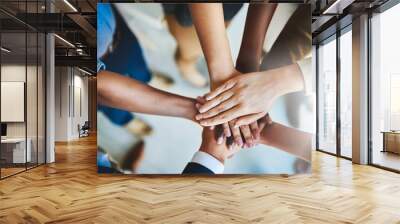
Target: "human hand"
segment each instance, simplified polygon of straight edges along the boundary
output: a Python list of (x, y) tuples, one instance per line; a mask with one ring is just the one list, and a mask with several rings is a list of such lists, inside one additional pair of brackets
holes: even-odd
[(217, 144), (216, 135), (215, 137), (216, 132), (207, 128), (203, 128), (202, 139), (202, 143), (200, 147), (199, 151), (202, 151), (212, 156), (224, 164), (225, 160), (232, 157), (234, 154), (240, 150), (240, 147), (234, 146), (230, 146), (230, 147), (226, 144)]
[(298, 65), (292, 65), (266, 71), (250, 73), (234, 77), (204, 96), (208, 101), (199, 108), (200, 114), (196, 115), (196, 118), (202, 126), (211, 126), (227, 122), (236, 119), (234, 127), (250, 124), (265, 116), (270, 109), (275, 100), (280, 96), (290, 92), (301, 90), (304, 86), (302, 78), (297, 75), (291, 74), (299, 71)]
[[(228, 147), (232, 147), (234, 144), (239, 147), (249, 148), (253, 146), (258, 143), (260, 135), (261, 130), (258, 126), (257, 122), (254, 122), (249, 125), (245, 125), (238, 127), (234, 127), (235, 120), (234, 120), (215, 126), (211, 126), (210, 129), (215, 131), (217, 144), (221, 144), (227, 141)], [(206, 102), (204, 97), (198, 97), (196, 107), (200, 109), (200, 106)]]

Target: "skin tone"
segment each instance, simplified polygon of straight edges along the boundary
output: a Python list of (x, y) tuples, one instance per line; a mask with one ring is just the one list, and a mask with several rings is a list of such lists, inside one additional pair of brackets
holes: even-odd
[(227, 159), (232, 157), (234, 154), (240, 150), (240, 148), (235, 146), (231, 147), (228, 147), (227, 144), (217, 144), (217, 141), (215, 137), (215, 132), (212, 130), (208, 129), (204, 128), (206, 129), (203, 129), (202, 138), (203, 140), (199, 150), (200, 151), (204, 152), (212, 156), (218, 160), (223, 164), (224, 164)]
[(190, 120), (194, 120), (194, 117), (197, 112), (195, 105), (195, 99), (190, 98), (163, 91), (144, 84), (125, 76), (108, 71), (100, 71), (97, 76), (98, 100), (100, 104), (133, 112), (143, 113), (157, 115), (169, 116), (185, 118)]
[(301, 71), (298, 66), (294, 64), (265, 72), (255, 73), (259, 71), (262, 51), (266, 32), (276, 9), (277, 4), (251, 4), (248, 11), (244, 33), (237, 63), (237, 69), (242, 73), (250, 73), (240, 77), (235, 77), (205, 96), (208, 102), (198, 109), (200, 114), (195, 117), (199, 120), (201, 125), (207, 126), (211, 126), (229, 121), (234, 123), (234, 127), (248, 124), (254, 128), (257, 120), (262, 117), (268, 112), (276, 98), (285, 94), (298, 91), (304, 89), (304, 85)]
[[(250, 4), (248, 10), (240, 49), (236, 64), (236, 70), (241, 74), (259, 71), (263, 45), (264, 45), (265, 36), (274, 13), (276, 9), (277, 4)], [(245, 125), (239, 127), (242, 133), (247, 133), (252, 132), (252, 135), (248, 134), (244, 135), (246, 139), (247, 147), (253, 147), (259, 140), (260, 134), (260, 130), (258, 126), (258, 122), (256, 121), (249, 123), (249, 126)], [(232, 131), (232, 134), (236, 143), (237, 144), (241, 145), (241, 137), (240, 133), (235, 125), (237, 119), (233, 119), (228, 122)], [(250, 127), (250, 130), (247, 128)]]
[[(218, 3), (211, 3), (207, 4), (199, 3), (193, 3), (189, 5), (193, 21), (207, 64), (210, 75), (212, 89), (216, 88), (218, 85), (227, 80), (236, 72), (234, 68), (227, 35), (226, 34), (224, 21), (222, 4)], [(207, 14), (203, 13), (207, 11)]]
[(273, 146), (271, 147), (277, 148), (295, 156), (308, 162), (312, 161), (311, 160), (311, 153), (310, 153), (312, 146), (312, 135), (308, 133), (292, 128), (286, 126), (272, 121), (268, 115), (262, 119), (266, 119), (267, 124), (260, 134), (260, 143), (266, 145)]
[(293, 92), (304, 90), (304, 84), (302, 72), (297, 64), (294, 64), (286, 66), (275, 69), (259, 72), (250, 73), (236, 77), (226, 82), (222, 85), (209, 93), (204, 98), (208, 101), (198, 109), (200, 114), (196, 115), (196, 120), (199, 120), (200, 124), (204, 126), (208, 126), (217, 125), (236, 118), (235, 126), (249, 124), (263, 116), (269, 111), (274, 101), (281, 96)]
[[(211, 83), (211, 90), (215, 89), (229, 79), (239, 74), (234, 67), (230, 50), (230, 48), (225, 28), (223, 13), (223, 8), (221, 3), (211, 3), (207, 4), (201, 3), (193, 3), (189, 6), (192, 18), (207, 64)], [(240, 131), (238, 127), (231, 131), (228, 121), (220, 123), (223, 127), (223, 135), (219, 135), (217, 141), (220, 145), (224, 142), (224, 138), (232, 136), (232, 132), (236, 133), (236, 137)], [(241, 133), (245, 139), (252, 139), (250, 127), (243, 127), (242, 129), (246, 131)], [(243, 141), (237, 141), (236, 144), (243, 147)]]
[(260, 70), (260, 64), (265, 37), (267, 31), (277, 6), (277, 4), (267, 3), (269, 4), (260, 4), (254, 3), (249, 5), (241, 45), (237, 61), (236, 62), (236, 67), (240, 72), (244, 73), (255, 72)]
[[(311, 162), (311, 153), (310, 153), (312, 141), (312, 135), (280, 124), (272, 121), (268, 115), (258, 120), (258, 124), (262, 130), (260, 134), (260, 143), (266, 145), (274, 147), (284, 151), (308, 162)], [(236, 153), (241, 149), (238, 147), (228, 148), (226, 144), (217, 144), (217, 143), (214, 137), (215, 133), (209, 129), (204, 129), (203, 134), (203, 140), (199, 150), (209, 154), (218, 160), (223, 164)]]

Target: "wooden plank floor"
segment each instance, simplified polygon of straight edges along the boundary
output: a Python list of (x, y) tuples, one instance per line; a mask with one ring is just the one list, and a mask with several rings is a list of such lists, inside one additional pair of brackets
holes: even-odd
[(57, 163), (40, 167), (7, 179), (0, 181), (0, 223), (173, 223), (374, 223), (400, 223), (400, 175), (368, 166), (353, 165), (348, 161), (317, 152), (313, 153), (313, 174), (287, 177), (281, 176), (252, 176), (200, 177), (138, 177), (117, 175), (97, 175), (96, 170), (96, 141), (94, 136), (68, 144), (57, 144)]

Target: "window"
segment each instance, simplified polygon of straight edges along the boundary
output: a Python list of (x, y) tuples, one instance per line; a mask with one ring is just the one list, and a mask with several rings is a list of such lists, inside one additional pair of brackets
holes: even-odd
[(372, 145), (372, 151), (370, 154), (370, 159), (373, 164), (397, 170), (400, 170), (400, 64), (398, 58), (398, 52), (400, 52), (400, 33), (398, 27), (398, 23), (400, 20), (400, 3), (381, 13), (373, 15), (371, 19), (371, 84), (371, 93), (370, 102), (371, 106), (370, 117), (370, 129)]
[(318, 49), (318, 96), (318, 115), (319, 119), (318, 126), (318, 149), (324, 151), (332, 153), (336, 153), (336, 74), (336, 40), (334, 36), (331, 40), (320, 45)]
[[(1, 49), (0, 66), (0, 80), (1, 100), (0, 111), (2, 116), (0, 120), (2, 136), (0, 147), (0, 178), (4, 178), (37, 166), (41, 164), (45, 163), (45, 71), (44, 67), (45, 63), (45, 35), (39, 31), (3, 12), (0, 12), (0, 16), (4, 21), (0, 25), (0, 45)], [(17, 6), (20, 10), (20, 16), (27, 15), (23, 13), (40, 13), (45, 1), (23, 2), (10, 1), (6, 2), (1, 1), (0, 6)]]
[(352, 158), (352, 37), (351, 26), (344, 30), (340, 37), (340, 140), (340, 154), (345, 157)]

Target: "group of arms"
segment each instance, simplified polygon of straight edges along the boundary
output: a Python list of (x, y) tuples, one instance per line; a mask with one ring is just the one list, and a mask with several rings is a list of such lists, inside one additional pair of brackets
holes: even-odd
[[(209, 150), (214, 151), (214, 156), (221, 160), (235, 152), (237, 148), (251, 147), (258, 143), (270, 145), (288, 152), (307, 161), (310, 161), (308, 150), (303, 150), (311, 147), (308, 134), (276, 123), (271, 120), (268, 113), (277, 98), (288, 93), (300, 91), (304, 88), (303, 77), (300, 69), (296, 63), (265, 71), (259, 71), (266, 31), (276, 8), (276, 4), (266, 4), (249, 7), (241, 47), (235, 68), (233, 61), (225, 28), (222, 5), (218, 3), (202, 4), (192, 3), (190, 7), (192, 17), (207, 64), (210, 78), (211, 91), (203, 96), (194, 99), (159, 90), (124, 76), (104, 70), (98, 74), (98, 81), (99, 103), (133, 112), (186, 118), (208, 128), (203, 128), (203, 143), (207, 143), (207, 148), (203, 144), (199, 149), (205, 151)], [(210, 142), (215, 142), (215, 148), (222, 147), (221, 156), (209, 146)], [(303, 145), (299, 144), (298, 139), (309, 139)]]

